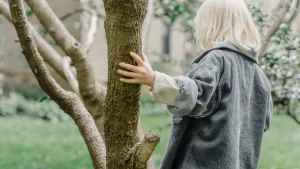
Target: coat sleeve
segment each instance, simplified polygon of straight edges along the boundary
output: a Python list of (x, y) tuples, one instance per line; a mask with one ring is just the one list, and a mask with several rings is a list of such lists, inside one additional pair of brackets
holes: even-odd
[(171, 105), (172, 106), (176, 105), (176, 102), (179, 95), (179, 88), (177, 83), (174, 79), (174, 78), (170, 76), (163, 73), (161, 73), (157, 71), (155, 71), (155, 78), (153, 88), (154, 89), (150, 88), (149, 90), (151, 95), (155, 97), (157, 101), (158, 101), (167, 105)]
[(177, 99), (176, 106), (168, 106), (169, 111), (173, 114), (176, 114), (182, 116), (188, 116), (196, 118), (201, 118), (203, 114), (207, 111), (207, 107), (218, 85), (223, 69), (223, 60), (220, 55), (216, 54), (212, 51), (206, 55), (188, 75), (188, 77), (184, 76), (178, 76), (174, 78), (178, 84), (180, 93)]
[(269, 129), (270, 125), (271, 117), (272, 119), (273, 109), (273, 102), (271, 92), (270, 93), (268, 100), (267, 110), (266, 115), (266, 119), (265, 123), (264, 132), (265, 132)]

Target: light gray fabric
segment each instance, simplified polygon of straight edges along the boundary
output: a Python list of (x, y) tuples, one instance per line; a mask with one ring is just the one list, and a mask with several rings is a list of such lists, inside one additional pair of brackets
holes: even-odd
[(221, 45), (203, 52), (200, 56), (195, 59), (196, 67), (185, 76), (174, 77), (180, 88), (180, 94), (175, 106), (168, 106), (169, 111), (173, 114), (173, 120), (172, 131), (167, 151), (161, 166), (162, 169), (256, 169), (258, 164), (263, 134), (269, 127), (272, 110), (271, 88), (268, 79), (257, 64), (257, 55), (253, 50), (245, 51), (240, 50), (230, 42)]

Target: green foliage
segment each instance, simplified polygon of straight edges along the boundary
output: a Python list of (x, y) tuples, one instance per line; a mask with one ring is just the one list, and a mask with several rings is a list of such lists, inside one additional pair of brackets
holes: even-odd
[(42, 98), (47, 95), (40, 87), (41, 86), (36, 85), (32, 85), (27, 83), (28, 82), (23, 82), (21, 85), (15, 86), (14, 87), (4, 86), (4, 92), (5, 90), (7, 95), (8, 94), (11, 92), (15, 92), (18, 93), (24, 97), (25, 99), (37, 101), (41, 99)]
[(44, 96), (39, 102), (43, 102), (49, 98), (48, 96)]
[(18, 115), (27, 116), (36, 118), (40, 118), (44, 120), (52, 122), (67, 121), (70, 119), (58, 106), (56, 103), (50, 100), (45, 100), (41, 102), (34, 100), (29, 100), (25, 97), (23, 96), (19, 93), (13, 92), (8, 93), (10, 94), (0, 97), (0, 116), (14, 116)]
[[(299, 103), (300, 95), (300, 59), (298, 55), (300, 51), (300, 41), (299, 37), (295, 36), (289, 24), (282, 24), (274, 36), (269, 41), (263, 56), (262, 63), (261, 67), (268, 76), (272, 86), (274, 104), (282, 108), (277, 109), (282, 110), (276, 113), (282, 113), (282, 112), (294, 114), (295, 115)], [(266, 22), (267, 15), (263, 14), (262, 10), (254, 6), (248, 6), (256, 23), (258, 28), (262, 31), (268, 26)]]
[(25, 10), (27, 18), (28, 17), (30, 17), (34, 15), (33, 11), (29, 8), (27, 7)]
[(196, 0), (188, 0), (184, 1), (180, 0), (159, 0), (158, 2), (159, 4), (160, 5), (156, 6), (155, 14), (155, 17), (159, 18), (165, 23), (169, 25), (171, 25), (181, 17), (187, 17), (187, 15), (195, 13), (194, 12), (194, 8), (196, 3), (198, 3), (198, 1)]

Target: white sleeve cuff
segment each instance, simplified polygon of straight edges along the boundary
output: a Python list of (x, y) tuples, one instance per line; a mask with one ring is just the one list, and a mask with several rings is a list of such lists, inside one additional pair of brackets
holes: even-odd
[(153, 86), (153, 90), (152, 88), (149, 88), (149, 91), (151, 95), (155, 97), (158, 101), (171, 106), (175, 106), (179, 95), (180, 94), (178, 85), (174, 78), (170, 76), (163, 73), (161, 73), (157, 71), (155, 71), (155, 78)]

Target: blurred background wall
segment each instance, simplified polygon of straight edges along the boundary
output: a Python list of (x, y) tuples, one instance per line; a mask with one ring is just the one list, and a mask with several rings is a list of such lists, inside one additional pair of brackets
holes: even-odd
[[(19, 45), (16, 41), (17, 37), (13, 26), (4, 19), (3, 19), (0, 27), (1, 45), (1, 54), (4, 58), (4, 72), (7, 74), (6, 79), (7, 82), (12, 84), (21, 83), (21, 81), (26, 80), (31, 83), (36, 83), (36, 82), (23, 56), (20, 51), (21, 49)], [(150, 59), (150, 61), (155, 61), (160, 59), (158, 58), (164, 54), (164, 37), (170, 30), (170, 49), (168, 54), (172, 60), (179, 61), (179, 62), (185, 59), (185, 45), (186, 39), (184, 34), (176, 28), (176, 23), (169, 31), (160, 19), (153, 17), (149, 33), (148, 39), (145, 45), (146, 47), (144, 53), (146, 53)], [(96, 73), (97, 79), (102, 82), (107, 81), (107, 50), (104, 26), (104, 19), (100, 19), (93, 45), (92, 46), (88, 56)], [(80, 41), (85, 39), (88, 33), (89, 19), (85, 13), (77, 13), (68, 18), (63, 21), (68, 30)], [(59, 17), (63, 16), (77, 9), (82, 9), (83, 6), (80, 0), (47, 0), (52, 8)], [(265, 13), (270, 13), (279, 0), (245, 0), (246, 3), (255, 5), (261, 7)], [(300, 12), (292, 25), (293, 29), (299, 34), (300, 26)], [(180, 66), (174, 66), (171, 74), (183, 74), (184, 72)], [(31, 21), (39, 26), (37, 20), (33, 17), (29, 17)], [(102, 1), (98, 0), (99, 6), (102, 6)], [(194, 57), (198, 56), (196, 52)], [(61, 79), (60, 83), (64, 83)], [(39, 29), (43, 29), (41, 26)]]

